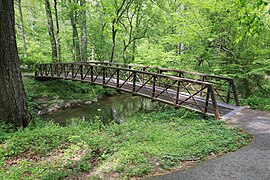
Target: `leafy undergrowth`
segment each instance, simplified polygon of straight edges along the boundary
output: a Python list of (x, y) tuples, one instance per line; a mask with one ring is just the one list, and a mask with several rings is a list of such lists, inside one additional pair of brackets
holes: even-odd
[(95, 86), (88, 83), (83, 83), (75, 81), (60, 80), (42, 81), (37, 81), (33, 79), (28, 78), (24, 78), (24, 83), (28, 100), (31, 106), (35, 109), (39, 109), (39, 110), (50, 107), (50, 105), (59, 104), (72, 101), (73, 100), (80, 100), (85, 101), (93, 99), (99, 97), (103, 95), (111, 95), (116, 93), (116, 91), (112, 89), (104, 88), (101, 86)]
[(114, 178), (116, 179), (143, 176), (148, 174), (162, 172), (169, 169), (183, 166), (186, 161), (197, 161), (202, 160), (211, 155), (219, 155), (229, 151), (233, 151), (247, 144), (251, 137), (247, 134), (237, 129), (227, 127), (224, 122), (212, 119), (204, 119), (198, 115), (181, 110), (165, 109), (166, 110), (143, 114), (139, 114), (126, 120), (121, 124), (111, 123), (107, 125), (103, 125), (98, 119), (94, 122), (84, 122), (79, 120), (77, 125), (62, 127), (52, 123), (45, 123), (37, 121), (26, 128), (15, 132), (8, 132), (8, 128), (2, 124), (0, 134), (0, 177), (4, 179), (61, 179), (65, 177), (104, 178)]
[(270, 95), (269, 97), (270, 91), (270, 81), (267, 82), (264, 86), (259, 89), (251, 96), (245, 99), (241, 99), (241, 104), (251, 106), (251, 108), (260, 110), (265, 111), (270, 111)]
[(242, 100), (243, 104), (250, 106), (251, 106), (252, 109), (255, 109), (265, 111), (270, 111), (270, 98), (268, 94), (268, 97), (258, 96), (254, 95), (256, 96), (252, 96), (246, 99)]

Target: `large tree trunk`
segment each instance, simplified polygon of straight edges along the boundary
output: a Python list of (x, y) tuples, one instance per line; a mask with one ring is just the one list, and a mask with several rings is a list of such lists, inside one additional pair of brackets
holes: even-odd
[[(71, 9), (70, 16), (71, 24), (72, 28), (73, 40), (73, 56), (75, 57), (76, 61), (81, 61), (81, 56), (79, 40), (78, 32), (77, 27), (77, 12), (73, 9)], [(70, 3), (73, 3), (71, 2), (73, 1), (69, 0)]]
[(21, 4), (21, 0), (16, 0), (17, 2), (19, 12), (20, 18), (20, 24), (21, 34), (23, 46), (24, 53), (24, 57), (27, 57), (27, 48), (25, 38), (24, 26), (23, 19)]
[(0, 121), (10, 122), (11, 123), (18, 127), (26, 127), (29, 122), (31, 117), (28, 111), (25, 98), (25, 94), (19, 67), (19, 61), (16, 41), (15, 32), (14, 4), (14, 1), (8, 0), (1, 0), (0, 3), (0, 66)]
[(57, 46), (58, 56), (58, 60), (60, 63), (62, 59), (61, 58), (61, 45), (59, 31), (60, 33), (59, 26), (59, 20), (58, 15), (57, 4), (57, 0), (54, 0), (55, 17), (56, 23), (56, 36)]
[(44, 0), (45, 4), (46, 13), (48, 22), (48, 30), (51, 41), (52, 58), (54, 61), (57, 60), (57, 47), (54, 33), (54, 29), (52, 16), (51, 9), (50, 5), (49, 0)]
[(81, 8), (82, 6), (81, 15), (81, 51), (82, 61), (86, 62), (87, 60), (87, 35), (86, 18), (86, 7), (85, 2), (86, 4), (85, 0), (81, 0), (80, 3)]
[(73, 35), (73, 47), (74, 51), (73, 51), (75, 55), (76, 61), (81, 61), (80, 45), (79, 42), (78, 32), (77, 28), (75, 15), (76, 13), (72, 15), (71, 20), (72, 29)]

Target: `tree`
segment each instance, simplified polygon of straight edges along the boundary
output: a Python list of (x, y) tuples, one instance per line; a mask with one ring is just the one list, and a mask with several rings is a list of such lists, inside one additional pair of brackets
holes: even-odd
[(49, 0), (44, 0), (46, 13), (48, 22), (48, 30), (51, 42), (52, 58), (54, 60), (58, 59), (57, 58), (57, 48), (56, 41), (54, 33), (54, 28), (52, 16), (51, 9), (50, 5)]
[(77, 0), (75, 0), (73, 3), (73, 0), (69, 0), (69, 6), (70, 10), (69, 15), (71, 23), (72, 29), (72, 37), (73, 47), (72, 51), (73, 55), (73, 61), (81, 61), (81, 54), (80, 43), (78, 34), (77, 25), (77, 14), (78, 4)]
[(21, 0), (16, 0), (17, 2), (19, 12), (20, 16), (20, 24), (21, 34), (23, 46), (24, 53), (24, 57), (27, 57), (27, 48), (25, 38), (25, 33), (24, 28), (23, 17), (22, 13)]
[(26, 127), (31, 119), (30, 113), (28, 112), (25, 97), (24, 86), (23, 88), (22, 78), (19, 67), (19, 60), (15, 32), (14, 1), (6, 0), (1, 0), (0, 3), (0, 54), (0, 99), (0, 121), (9, 122), (13, 124), (18, 127)]
[(57, 0), (54, 0), (55, 17), (56, 25), (56, 39), (57, 43), (58, 57), (58, 61), (61, 62), (61, 45), (59, 31), (60, 33), (59, 26), (59, 20), (58, 15), (57, 4)]
[(150, 5), (151, 6), (154, 4), (152, 2), (151, 5), (145, 1), (141, 0), (134, 0), (134, 1), (131, 6), (127, 9), (124, 15), (125, 18), (121, 19), (120, 23), (123, 28), (123, 32), (121, 34), (121, 38), (123, 42), (122, 58), (125, 63), (127, 63), (128, 58), (126, 58), (126, 52), (131, 44), (132, 46), (132, 54), (130, 59), (132, 62), (135, 58), (134, 56), (136, 49), (136, 41), (137, 41), (146, 37), (148, 30), (149, 28), (150, 30), (149, 24), (151, 24), (152, 20), (155, 15), (156, 14), (152, 14), (151, 9)]
[[(111, 36), (112, 42), (111, 53), (110, 62), (113, 62), (115, 53), (116, 45), (116, 40), (118, 29), (121, 21), (123, 17), (124, 19), (124, 14), (129, 8), (133, 2), (135, 0), (123, 0), (121, 1), (115, 0), (113, 3), (104, 1), (105, 2), (101, 1), (103, 5), (104, 11), (104, 12), (111, 13), (112, 20), (111, 21)], [(112, 8), (113, 6), (113, 10), (111, 10)], [(111, 12), (106, 12), (109, 11)]]
[(81, 18), (81, 55), (82, 61), (86, 62), (87, 60), (87, 34), (86, 17), (86, 2), (85, 0), (81, 0), (80, 2), (81, 10), (81, 14), (80, 12)]

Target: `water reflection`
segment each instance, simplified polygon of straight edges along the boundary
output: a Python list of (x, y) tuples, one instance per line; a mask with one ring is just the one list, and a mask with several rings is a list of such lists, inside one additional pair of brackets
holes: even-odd
[(136, 96), (132, 96), (127, 94), (124, 94), (111, 97), (105, 97), (99, 100), (99, 102), (97, 103), (86, 105), (82, 105), (78, 107), (68, 108), (70, 109), (61, 110), (48, 114), (43, 117), (46, 120), (53, 120), (53, 121), (63, 125), (70, 124), (76, 124), (76, 118), (80, 118), (86, 121), (91, 121), (95, 119), (95, 117), (99, 117), (105, 123), (111, 120), (114, 120), (118, 122), (122, 122), (124, 118), (130, 117), (135, 114), (135, 113), (154, 109), (157, 105), (157, 103), (153, 103), (148, 99)]

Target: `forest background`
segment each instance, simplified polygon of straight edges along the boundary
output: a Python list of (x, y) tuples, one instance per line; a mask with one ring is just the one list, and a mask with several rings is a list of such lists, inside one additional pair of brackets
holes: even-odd
[(265, 93), (269, 93), (269, 89), (265, 85), (270, 72), (269, 23), (269, 3), (262, 0), (253, 1), (241, 0), (229, 0), (225, 1), (209, 0), (102, 0), (56, 0), (50, 1), (28, 0), (24, 1), (16, 0), (16, 20), (17, 38), (21, 63), (25, 68), (36, 63), (59, 61), (65, 62), (88, 61), (107, 61), (125, 63), (135, 63), (165, 67), (228, 76), (236, 79), (239, 92), (242, 98), (247, 98), (251, 96), (258, 90)]

